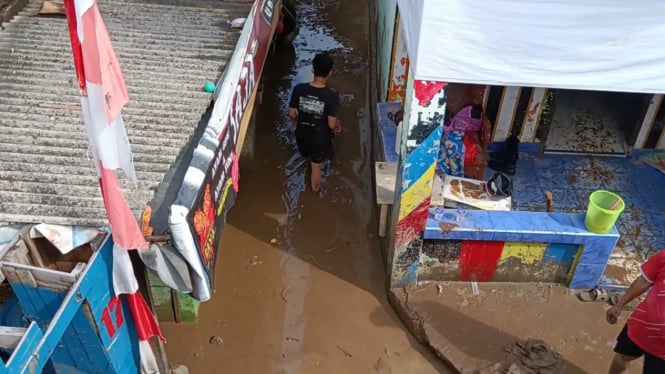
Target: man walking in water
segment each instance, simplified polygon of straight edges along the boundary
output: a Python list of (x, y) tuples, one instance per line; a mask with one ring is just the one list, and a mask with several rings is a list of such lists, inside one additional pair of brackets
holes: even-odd
[(613, 374), (623, 373), (630, 362), (644, 355), (643, 374), (656, 374), (665, 373), (665, 251), (660, 251), (644, 263), (640, 269), (641, 274), (631, 285), (627, 291), (612, 308), (607, 311), (606, 318), (610, 324), (615, 324), (624, 306), (651, 288), (644, 301), (640, 303), (630, 316), (626, 324), (618, 336), (616, 345), (614, 349), (616, 353), (608, 373)]
[(311, 187), (314, 193), (321, 191), (321, 162), (331, 157), (334, 133), (339, 133), (342, 129), (337, 115), (340, 104), (339, 95), (327, 86), (327, 81), (331, 74), (333, 66), (333, 59), (326, 53), (318, 53), (312, 61), (312, 70), (314, 77), (313, 82), (299, 84), (294, 87), (290, 100), (289, 111), (289, 116), (293, 122), (298, 149), (302, 156), (310, 159), (311, 165)]

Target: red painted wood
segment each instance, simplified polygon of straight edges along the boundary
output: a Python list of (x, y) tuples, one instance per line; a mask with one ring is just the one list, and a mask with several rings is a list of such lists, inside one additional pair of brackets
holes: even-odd
[(423, 202), (410, 213), (397, 223), (395, 238), (395, 246), (400, 247), (406, 245), (424, 232), (427, 219), (429, 212), (431, 197), (427, 197)]
[(492, 241), (464, 241), (462, 244), (459, 263), (459, 280), (464, 281), (476, 281), (483, 282), (492, 280), (499, 260), (501, 256), (504, 246), (504, 242)]

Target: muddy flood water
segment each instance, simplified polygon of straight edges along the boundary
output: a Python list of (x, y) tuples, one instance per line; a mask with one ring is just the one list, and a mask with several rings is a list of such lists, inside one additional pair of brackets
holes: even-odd
[[(238, 202), (230, 213), (220, 246), (213, 299), (201, 305), (198, 324), (161, 324), (166, 336), (169, 361), (174, 365), (183, 364), (195, 373), (451, 373), (429, 350), (411, 337), (392, 310), (385, 296), (386, 277), (376, 232), (371, 176), (371, 139), (368, 90), (368, 58), (369, 6), (367, 0), (307, 0), (297, 2), (301, 31), (293, 47), (271, 55), (264, 71), (265, 91), (257, 116), (256, 161), (252, 169), (243, 171)], [(290, 91), (294, 85), (311, 79), (311, 59), (318, 51), (328, 51), (334, 56), (336, 65), (329, 85), (340, 92), (342, 98), (341, 121), (345, 131), (335, 138), (335, 157), (324, 166), (323, 194), (315, 197), (307, 187), (307, 163), (297, 154), (294, 136), (286, 114)]]

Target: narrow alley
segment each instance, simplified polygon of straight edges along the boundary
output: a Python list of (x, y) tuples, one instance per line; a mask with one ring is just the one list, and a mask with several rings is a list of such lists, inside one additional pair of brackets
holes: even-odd
[[(215, 281), (216, 290), (212, 300), (201, 305), (198, 324), (163, 324), (169, 359), (172, 365), (184, 364), (193, 373), (444, 373), (450, 370), (407, 332), (387, 301), (385, 272), (376, 231), (371, 176), (371, 133), (369, 125), (368, 62), (369, 5), (367, 0), (347, 0), (321, 1), (307, 0), (298, 2), (300, 33), (292, 48), (278, 50), (270, 56), (263, 74), (265, 81), (263, 102), (257, 109), (256, 161), (251, 170), (243, 170), (238, 202), (230, 214), (222, 240)], [(297, 152), (294, 137), (287, 115), (288, 98), (293, 85), (311, 79), (311, 58), (319, 51), (331, 52), (336, 63), (330, 85), (340, 92), (343, 107), (339, 116), (345, 131), (335, 138), (335, 157), (324, 168), (323, 195), (315, 197), (307, 187), (306, 162)]]

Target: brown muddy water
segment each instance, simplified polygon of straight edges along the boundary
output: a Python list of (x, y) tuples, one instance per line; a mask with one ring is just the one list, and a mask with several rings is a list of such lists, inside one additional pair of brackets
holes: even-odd
[[(264, 100), (257, 111), (256, 161), (251, 171), (243, 171), (238, 201), (229, 216), (222, 239), (215, 280), (216, 289), (212, 300), (201, 305), (198, 324), (161, 324), (168, 341), (166, 346), (170, 363), (187, 365), (192, 373), (444, 373), (450, 372), (431, 352), (412, 338), (392, 310), (385, 295), (386, 277), (376, 232), (371, 176), (371, 134), (369, 121), (368, 60), (369, 0), (346, 0), (328, 1), (306, 0), (297, 2), (301, 31), (292, 49), (280, 50), (270, 57), (264, 72), (265, 84)], [(337, 62), (329, 85), (341, 92), (343, 107), (339, 116), (345, 131), (335, 138), (335, 157), (324, 166), (323, 194), (315, 197), (307, 188), (307, 163), (297, 153), (293, 134), (286, 115), (289, 95), (293, 85), (311, 79), (310, 59), (319, 51), (329, 51)]]

